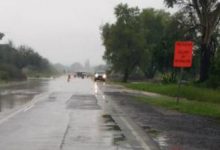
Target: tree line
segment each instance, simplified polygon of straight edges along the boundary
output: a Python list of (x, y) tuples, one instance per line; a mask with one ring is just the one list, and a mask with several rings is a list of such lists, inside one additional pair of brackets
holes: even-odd
[(156, 10), (152, 8), (148, 8), (141, 10), (137, 7), (130, 7), (126, 4), (119, 4), (115, 9), (116, 22), (111, 24), (109, 23), (104, 24), (101, 28), (101, 32), (103, 43), (105, 47), (105, 52), (103, 57), (111, 67), (112, 72), (122, 73), (123, 77), (123, 81), (126, 82), (132, 73), (138, 70), (144, 74), (146, 78), (151, 79), (155, 77), (156, 75), (161, 74), (162, 78), (171, 82), (175, 82), (178, 74), (179, 70), (173, 67), (174, 45), (175, 41), (193, 41), (194, 45), (193, 56), (193, 64), (192, 68), (186, 69), (186, 71), (190, 79), (202, 82), (212, 82), (216, 84), (220, 81), (220, 57), (219, 46), (220, 42), (219, 35), (220, 3), (216, 0), (201, 1), (197, 0), (187, 1), (165, 0), (168, 7), (172, 7), (175, 5), (181, 5), (181, 9), (173, 15), (163, 10)]
[(13, 80), (24, 80), (29, 76), (39, 76), (42, 74), (47, 75), (55, 73), (55, 71), (52, 66), (47, 59), (41, 56), (30, 47), (26, 46), (23, 45), (16, 48), (11, 41), (7, 44), (1, 44), (0, 47), (0, 80), (6, 81)]

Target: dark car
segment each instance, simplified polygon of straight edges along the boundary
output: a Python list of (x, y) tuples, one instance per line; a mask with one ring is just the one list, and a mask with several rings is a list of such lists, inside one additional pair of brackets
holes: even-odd
[(85, 75), (85, 73), (83, 72), (77, 72), (76, 75), (79, 79), (80, 78), (84, 79)]
[(94, 81), (98, 81), (96, 80), (102, 81), (106, 81), (107, 77), (106, 73), (104, 72), (96, 72), (94, 76)]

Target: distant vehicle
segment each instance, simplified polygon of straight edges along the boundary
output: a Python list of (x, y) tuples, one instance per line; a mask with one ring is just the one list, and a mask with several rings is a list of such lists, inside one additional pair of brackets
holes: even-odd
[(84, 79), (85, 75), (85, 73), (83, 72), (77, 72), (76, 75), (79, 79), (80, 78)]
[(96, 72), (94, 77), (94, 81), (99, 81), (97, 80), (105, 82), (107, 78), (107, 76), (105, 72)]

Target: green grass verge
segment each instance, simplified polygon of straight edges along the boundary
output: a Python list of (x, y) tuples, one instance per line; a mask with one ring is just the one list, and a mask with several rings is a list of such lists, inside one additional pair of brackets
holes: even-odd
[[(181, 85), (180, 96), (189, 100), (193, 100), (197, 101), (215, 103), (220, 103), (220, 90), (215, 90), (204, 88), (202, 88), (190, 85), (183, 85), (182, 87)], [(158, 93), (164, 95), (175, 97), (177, 96), (178, 90), (178, 85), (172, 84), (168, 84), (150, 83), (145, 83), (141, 82), (143, 83), (122, 83), (124, 86), (131, 89), (145, 91)]]
[(0, 85), (7, 83), (6, 81), (2, 80), (0, 80)]
[(176, 103), (176, 99), (171, 97), (163, 96), (156, 96), (152, 97), (137, 97), (137, 99), (145, 103), (166, 108), (171, 110), (175, 110), (179, 112), (196, 115), (211, 117), (215, 118), (219, 120), (220, 118), (220, 104), (216, 104), (203, 102), (192, 101), (184, 99), (181, 99), (179, 104)]

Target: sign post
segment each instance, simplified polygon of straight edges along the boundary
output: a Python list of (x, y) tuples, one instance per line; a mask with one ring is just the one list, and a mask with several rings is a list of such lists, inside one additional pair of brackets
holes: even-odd
[(191, 41), (177, 41), (175, 44), (174, 60), (173, 65), (176, 68), (180, 68), (181, 72), (180, 73), (180, 77), (178, 83), (178, 91), (177, 100), (177, 104), (179, 103), (180, 95), (181, 85), (181, 81), (182, 81), (184, 68), (190, 68), (192, 65), (192, 58), (193, 42)]

